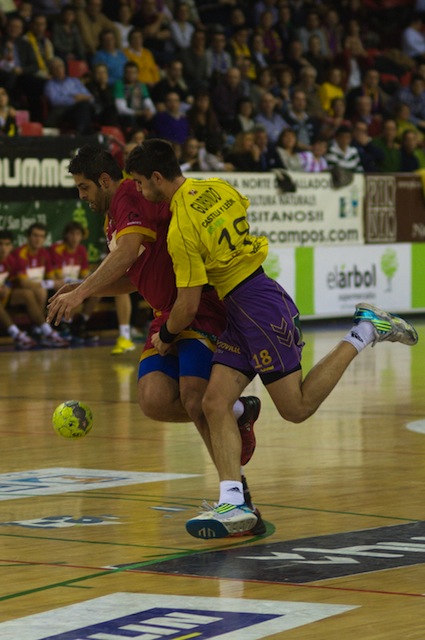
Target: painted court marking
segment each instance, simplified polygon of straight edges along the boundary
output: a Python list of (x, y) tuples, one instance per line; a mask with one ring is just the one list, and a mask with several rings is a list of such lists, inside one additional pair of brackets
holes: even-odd
[(100, 489), (135, 484), (139, 484), (194, 477), (199, 474), (181, 474), (146, 472), (131, 472), (127, 471), (71, 468), (48, 468), (42, 469), (0, 474), (0, 501), (46, 495), (52, 495), (78, 491)]
[(417, 433), (425, 434), (425, 419), (420, 419), (422, 420), (419, 420), (407, 423), (406, 426), (407, 429)]
[(312, 603), (245, 599), (173, 596), (157, 594), (114, 593), (103, 597), (6, 622), (0, 624), (0, 640), (15, 638), (22, 640), (125, 640), (131, 637), (174, 640), (186, 638), (196, 638), (222, 640), (257, 640), (357, 608), (357, 606), (320, 604)]

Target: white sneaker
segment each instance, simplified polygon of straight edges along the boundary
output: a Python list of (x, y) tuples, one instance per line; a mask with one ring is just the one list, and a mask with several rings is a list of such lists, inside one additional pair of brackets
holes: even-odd
[(193, 537), (206, 539), (227, 537), (236, 534), (242, 534), (251, 530), (257, 523), (258, 518), (254, 512), (245, 504), (237, 506), (229, 504), (223, 503), (213, 507), (209, 507), (208, 510), (186, 522), (186, 529)]
[(21, 332), (14, 338), (15, 348), (18, 350), (28, 350), (33, 348), (37, 346), (37, 342), (32, 339), (26, 332)]

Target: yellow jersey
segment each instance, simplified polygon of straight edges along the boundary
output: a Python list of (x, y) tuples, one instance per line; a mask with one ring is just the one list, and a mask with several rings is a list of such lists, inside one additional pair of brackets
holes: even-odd
[(168, 250), (172, 259), (178, 288), (192, 287), (207, 284), (213, 285), (221, 299), (261, 266), (267, 255), (268, 249), (268, 239), (250, 235), (246, 212), (249, 205), (249, 200), (228, 183), (220, 178), (202, 179), (187, 178), (175, 193), (170, 204), (172, 215), (167, 238)]

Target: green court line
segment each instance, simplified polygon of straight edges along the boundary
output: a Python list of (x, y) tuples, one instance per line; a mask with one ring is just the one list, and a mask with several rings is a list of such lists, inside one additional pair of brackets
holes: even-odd
[[(119, 568), (107, 570), (73, 579), (42, 586), (11, 594), (0, 596), (0, 602), (24, 596), (59, 587), (68, 587), (80, 582), (105, 576), (129, 571), (154, 564), (158, 564), (158, 560), (154, 559), (138, 563), (130, 564)], [(249, 539), (243, 538), (238, 542), (224, 547), (218, 547), (207, 548), (200, 550), (179, 553), (168, 556), (162, 558), (161, 562), (177, 559), (183, 556), (195, 555), (199, 555), (209, 551), (225, 550), (241, 546), (245, 546), (248, 542), (253, 542), (265, 537), (263, 536), (257, 536)], [(272, 535), (275, 530), (273, 525), (267, 523), (267, 536)]]

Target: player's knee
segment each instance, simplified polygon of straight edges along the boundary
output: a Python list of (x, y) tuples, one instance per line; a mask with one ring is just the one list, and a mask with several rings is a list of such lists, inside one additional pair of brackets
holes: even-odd
[(159, 404), (155, 395), (145, 392), (145, 390), (138, 390), (138, 403), (141, 410), (144, 415), (149, 418), (155, 420), (160, 419), (160, 414), (163, 405), (160, 401)]
[(303, 422), (311, 416), (313, 412), (305, 407), (302, 406), (298, 407), (285, 407), (279, 408), (279, 413), (283, 419), (287, 421), (295, 424), (299, 424)]
[(196, 423), (203, 417), (202, 400), (202, 396), (196, 393), (181, 393), (181, 399), (182, 405), (188, 415), (192, 421)]
[(207, 391), (204, 396), (202, 400), (202, 408), (203, 412), (207, 419), (207, 420), (211, 417), (217, 417), (225, 414), (227, 409), (222, 399), (218, 398), (213, 394), (212, 394)]

